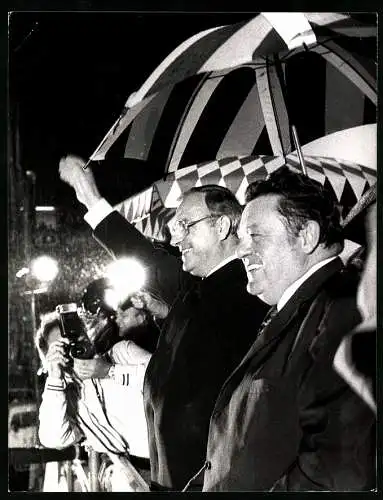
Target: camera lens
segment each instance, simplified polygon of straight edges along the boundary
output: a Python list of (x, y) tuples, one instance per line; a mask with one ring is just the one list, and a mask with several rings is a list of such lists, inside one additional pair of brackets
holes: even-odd
[(70, 350), (71, 354), (74, 358), (79, 358), (83, 356), (86, 352), (86, 348), (83, 346), (73, 345)]

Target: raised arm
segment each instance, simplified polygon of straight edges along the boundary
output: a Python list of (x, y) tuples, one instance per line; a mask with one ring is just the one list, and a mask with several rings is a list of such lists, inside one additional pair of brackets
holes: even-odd
[(59, 169), (61, 179), (74, 189), (78, 200), (88, 209), (85, 219), (93, 229), (95, 238), (110, 254), (113, 258), (126, 257), (135, 257), (147, 268), (148, 280), (147, 286), (167, 304), (171, 306), (185, 278), (180, 260), (176, 257), (155, 247), (148, 239), (111, 206), (101, 195), (97, 187), (91, 168), (83, 169), (84, 162), (81, 158), (74, 156), (66, 156), (61, 159)]

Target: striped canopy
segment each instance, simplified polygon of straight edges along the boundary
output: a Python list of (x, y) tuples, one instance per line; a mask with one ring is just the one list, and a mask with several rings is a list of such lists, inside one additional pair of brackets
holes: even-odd
[[(153, 72), (138, 91), (129, 98), (122, 114), (91, 157), (93, 161), (113, 157), (141, 160), (144, 168), (146, 162), (155, 162), (160, 176), (195, 164), (233, 156), (265, 155), (286, 156), (295, 149), (291, 135), (291, 125), (295, 125), (302, 146), (328, 135), (375, 122), (377, 97), (375, 68), (376, 50), (376, 25), (363, 25), (342, 13), (262, 13), (245, 22), (210, 29), (197, 34), (176, 48)], [(354, 142), (350, 140), (348, 148), (351, 157)]]
[[(240, 202), (244, 203), (244, 196), (247, 186), (253, 181), (264, 178), (286, 162), (293, 170), (300, 172), (301, 168), (296, 154), (292, 153), (286, 157), (262, 156), (233, 157), (190, 166), (168, 174), (165, 179), (160, 180), (144, 191), (120, 203), (116, 208), (145, 235), (150, 238), (161, 240), (165, 239), (165, 227), (172, 217), (181, 195), (191, 187), (209, 184), (216, 184), (227, 187), (235, 193)], [(305, 162), (308, 176), (317, 180), (328, 187), (336, 200), (341, 205), (344, 217), (368, 189), (376, 183), (376, 171), (368, 167), (344, 160), (317, 156), (313, 157), (305, 156)]]

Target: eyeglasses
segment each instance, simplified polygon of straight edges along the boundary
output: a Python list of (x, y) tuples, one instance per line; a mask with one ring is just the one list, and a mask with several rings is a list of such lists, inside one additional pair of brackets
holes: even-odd
[(208, 215), (193, 221), (188, 222), (184, 220), (178, 220), (173, 222), (169, 227), (172, 238), (177, 238), (182, 239), (186, 237), (189, 233), (191, 227), (204, 220), (220, 217), (216, 215)]

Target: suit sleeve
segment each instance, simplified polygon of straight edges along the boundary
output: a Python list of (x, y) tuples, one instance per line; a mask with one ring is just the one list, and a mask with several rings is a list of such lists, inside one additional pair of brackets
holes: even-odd
[(98, 224), (94, 231), (94, 237), (108, 252), (113, 258), (128, 257), (133, 257), (139, 260), (146, 268), (148, 275), (146, 289), (152, 293), (156, 294), (170, 306), (173, 302), (184, 282), (187, 278), (186, 274), (182, 270), (182, 265), (179, 258), (166, 252), (162, 249), (157, 248), (120, 214), (116, 211), (113, 211)]
[(355, 491), (373, 487), (373, 452), (372, 454), (374, 416), (370, 409), (347, 385), (334, 370), (332, 364), (335, 352), (343, 336), (354, 327), (359, 318), (354, 298), (342, 298), (331, 303), (327, 309), (318, 328), (318, 334), (310, 346), (309, 353), (312, 359), (311, 365), (307, 370), (300, 386), (299, 397), (300, 426), (302, 433), (298, 456), (292, 468), (275, 486), (275, 490), (298, 490)]

